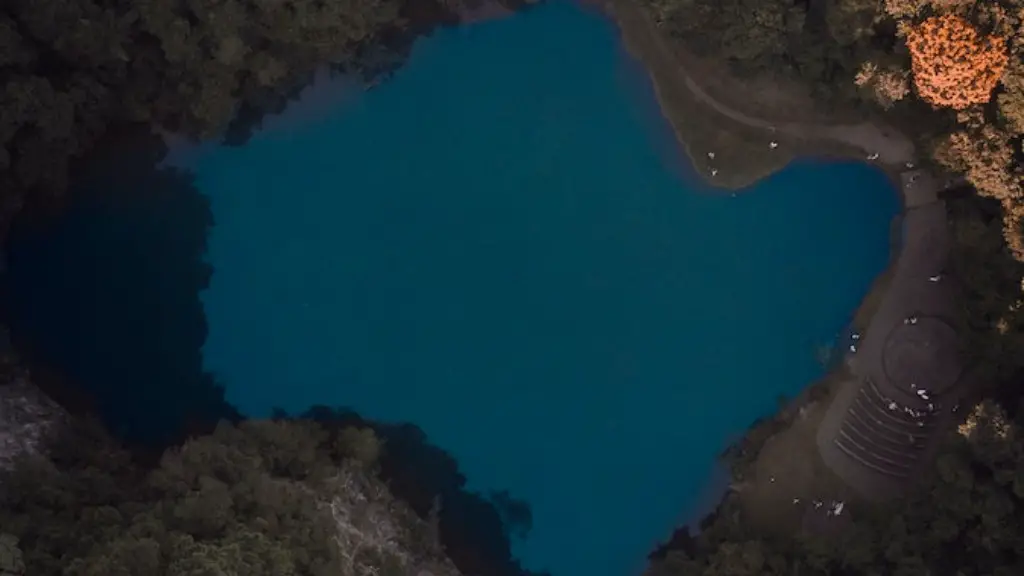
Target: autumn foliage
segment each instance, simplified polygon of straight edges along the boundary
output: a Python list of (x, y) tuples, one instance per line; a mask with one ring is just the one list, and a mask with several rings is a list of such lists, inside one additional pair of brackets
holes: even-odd
[(911, 52), (914, 83), (920, 97), (936, 106), (963, 109), (975, 104), (988, 102), (1007, 65), (1008, 57), (1005, 37), (980, 34), (971, 23), (959, 16), (947, 13), (929, 18), (919, 24), (909, 26), (907, 30), (907, 45)]

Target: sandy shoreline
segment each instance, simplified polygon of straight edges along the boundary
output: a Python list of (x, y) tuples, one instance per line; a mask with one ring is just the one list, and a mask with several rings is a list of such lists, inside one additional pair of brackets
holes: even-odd
[[(887, 322), (876, 317), (883, 303), (893, 297), (890, 289), (900, 265), (904, 234), (928, 235), (928, 226), (905, 230), (908, 211), (937, 202), (937, 192), (946, 186), (928, 172), (912, 170), (916, 161), (914, 144), (906, 135), (874, 118), (853, 118), (844, 123), (830, 122), (831, 117), (812, 114), (796, 118), (789, 109), (777, 117), (765, 112), (764, 103), (735, 100), (737, 94), (757, 95), (759, 86), (746, 86), (713, 63), (702, 62), (678, 46), (671, 46), (645, 9), (632, 0), (580, 0), (583, 4), (597, 8), (617, 26), (627, 51), (642, 65), (650, 79), (662, 115), (671, 126), (679, 144), (698, 173), (712, 186), (727, 191), (743, 189), (801, 158), (855, 160), (884, 170), (903, 207), (891, 223), (889, 233), (890, 257), (886, 269), (877, 277), (852, 316), (849, 331), (865, 335), (873, 322)], [(745, 518), (771, 532), (792, 533), (800, 530), (805, 514), (789, 491), (798, 491), (801, 496), (855, 500), (858, 496), (823, 463), (816, 441), (818, 428), (839, 391), (859, 381), (848, 342), (838, 342), (832, 353), (842, 359), (794, 398), (787, 400), (778, 411), (754, 423), (723, 455), (731, 474), (729, 489), (708, 519), (722, 513), (743, 510)], [(776, 476), (789, 479), (785, 486), (774, 481)], [(694, 79), (706, 80), (712, 88), (706, 89)], [(702, 521), (697, 517), (686, 524), (691, 527)], [(716, 95), (714, 87), (726, 88)]]
[[(727, 101), (727, 93), (749, 93), (757, 91), (737, 89), (744, 85), (717, 66), (697, 59), (676, 43), (666, 42), (663, 34), (644, 9), (631, 0), (580, 0), (583, 5), (597, 8), (618, 26), (625, 48), (642, 65), (649, 77), (662, 114), (672, 127), (679, 144), (698, 173), (713, 186), (728, 190), (745, 188), (779, 170), (798, 158), (835, 159), (850, 159), (868, 162), (886, 171), (897, 184), (900, 172), (914, 159), (914, 147), (911, 141), (896, 130), (875, 120), (867, 120), (851, 123), (825, 123), (816, 118), (768, 117), (743, 110), (745, 102)], [(719, 94), (714, 94), (712, 86), (720, 87)], [(702, 82), (694, 79), (698, 74)]]

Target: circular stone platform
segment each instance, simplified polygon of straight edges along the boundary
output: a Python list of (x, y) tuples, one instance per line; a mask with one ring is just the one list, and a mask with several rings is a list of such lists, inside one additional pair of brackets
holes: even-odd
[(883, 349), (882, 368), (890, 384), (910, 394), (915, 394), (912, 384), (937, 394), (945, 392), (957, 382), (962, 370), (958, 337), (955, 329), (943, 320), (933, 317), (922, 317), (914, 324), (900, 324), (890, 331)]

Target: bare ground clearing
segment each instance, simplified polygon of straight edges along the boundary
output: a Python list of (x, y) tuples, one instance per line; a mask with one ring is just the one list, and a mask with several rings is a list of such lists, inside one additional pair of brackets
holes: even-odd
[(718, 64), (697, 58), (659, 29), (645, 9), (632, 0), (608, 0), (604, 7), (620, 26), (624, 42), (632, 54), (643, 62), (651, 77), (662, 110), (700, 174), (717, 186), (730, 189), (745, 187), (778, 170), (796, 158), (804, 156), (865, 158), (877, 154), (877, 162), (892, 170), (914, 159), (914, 145), (896, 130), (872, 120), (845, 118), (848, 122), (836, 123), (834, 110), (830, 112), (831, 123), (805, 91), (784, 79), (769, 77), (736, 79)]

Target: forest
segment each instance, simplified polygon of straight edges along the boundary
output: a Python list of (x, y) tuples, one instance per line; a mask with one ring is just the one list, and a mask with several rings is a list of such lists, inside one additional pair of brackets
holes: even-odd
[(381, 443), (370, 428), (326, 427), (312, 421), (247, 421), (236, 426), (223, 422), (212, 434), (195, 438), (166, 452), (154, 469), (142, 469), (93, 420), (76, 420), (45, 450), (46, 456), (27, 458), (0, 479), (0, 575), (9, 576), (24, 574), (78, 576), (122, 575), (211, 576), (217, 575), (288, 576), (400, 576), (425, 572), (439, 576), (459, 574), (441, 548), (435, 522), (424, 522), (407, 505), (395, 499), (376, 474)]
[[(749, 530), (728, 497), (695, 538), (681, 533), (653, 556), (648, 576), (746, 576), (763, 575), (996, 576), (1024, 574), (1024, 470), (1019, 385), (1024, 359), (1018, 351), (1024, 338), (1024, 191), (1019, 170), (1024, 126), (1024, 0), (638, 0), (654, 12), (664, 30), (696, 53), (720, 59), (740, 75), (769, 71), (801, 81), (826, 105), (883, 114), (915, 139), (937, 169), (966, 175), (971, 187), (950, 194), (950, 215), (958, 242), (952, 270), (965, 285), (967, 351), (989, 384), (962, 427), (949, 433), (933, 476), (913, 497), (855, 521), (839, 534), (781, 539)], [(379, 478), (377, 461), (387, 448), (367, 429), (278, 420), (225, 425), (169, 450), (156, 465), (141, 465), (88, 419), (74, 422), (43, 457), (28, 458), (0, 480), (0, 574), (217, 576), (234, 574), (395, 576), (425, 569), (436, 576), (457, 573), (438, 546), (437, 526), (392, 497)], [(413, 37), (437, 25), (454, 22), (458, 0), (5, 0), (0, 7), (0, 237), (25, 206), (60, 206), (80, 163), (112, 134), (132, 126), (165, 133), (242, 142), (264, 113), (280, 109), (320, 66), (373, 79), (400, 64)]]
[(955, 244), (950, 271), (963, 286), (962, 304), (966, 312), (962, 333), (969, 366), (986, 386), (973, 392), (980, 402), (961, 427), (945, 438), (934, 474), (909, 499), (845, 520), (844, 529), (834, 534), (803, 532), (787, 539), (757, 532), (743, 523), (735, 497), (728, 496), (695, 537), (682, 531), (654, 555), (648, 576), (859, 575), (930, 576), (1010, 575), (1024, 573), (1024, 468), (1020, 433), (1024, 424), (1019, 387), (1024, 366), (1024, 306), (1024, 192), (1021, 168), (1024, 110), (1024, 1), (1014, 0), (642, 0), (665, 33), (692, 52), (728, 67), (736, 76), (777, 75), (804, 85), (827, 108), (880, 116), (913, 138), (934, 171), (965, 175), (969, 185), (945, 192)]
[(306, 80), (316, 67), (326, 62), (357, 70), (371, 40), (400, 25), (401, 0), (352, 0), (347, 2), (231, 0), (151, 0), (145, 1), (95, 0), (9, 0), (0, 9), (0, 185), (2, 192), (2, 224), (7, 224), (28, 199), (54, 200), (66, 191), (72, 163), (97, 144), (108, 130), (130, 123), (146, 124), (155, 130), (200, 137), (223, 133), (243, 102), (275, 102)]
[[(240, 143), (265, 113), (277, 111), (323, 67), (372, 80), (400, 65), (417, 35), (458, 20), (456, 10), (480, 0), (106, 0), (5, 0), (0, 7), (0, 235), (25, 203), (53, 204), (66, 190), (75, 162), (99, 144), (104, 136), (132, 125), (193, 138), (225, 137), (231, 143)], [(523, 4), (523, 0), (499, 0), (510, 8)]]

